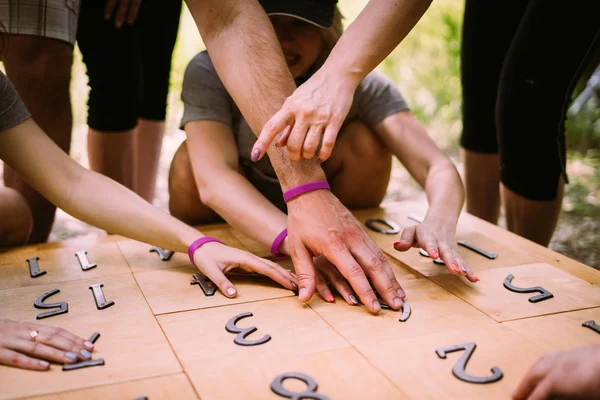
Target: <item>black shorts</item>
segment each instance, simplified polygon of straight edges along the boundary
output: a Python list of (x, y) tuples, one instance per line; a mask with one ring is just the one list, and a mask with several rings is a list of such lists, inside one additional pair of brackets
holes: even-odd
[(593, 59), (600, 46), (600, 0), (575, 0), (564, 2), (545, 0), (466, 0), (461, 55), (461, 76), (463, 88), (463, 132), (460, 143), (466, 150), (482, 153), (500, 153), (500, 180), (511, 190), (531, 200), (556, 200), (558, 181), (561, 174), (567, 182), (566, 169), (565, 120), (572, 93), (579, 78), (589, 62)]
[(158, 121), (165, 120), (172, 55), (177, 35), (182, 4), (181, 0), (143, 0), (136, 20), (132, 25), (126, 23), (118, 30), (114, 25), (114, 18), (108, 21), (104, 19), (105, 0), (82, 0), (77, 39), (88, 73), (90, 90), (88, 105), (88, 125), (95, 130), (110, 132), (125, 131), (135, 127), (139, 118)]

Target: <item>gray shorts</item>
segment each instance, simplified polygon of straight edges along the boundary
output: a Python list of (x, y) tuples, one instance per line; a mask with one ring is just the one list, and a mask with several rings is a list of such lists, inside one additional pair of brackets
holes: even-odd
[(80, 5), (80, 0), (0, 0), (0, 21), (4, 26), (8, 34), (33, 35), (56, 39), (67, 42), (74, 46), (76, 39), (77, 27)]

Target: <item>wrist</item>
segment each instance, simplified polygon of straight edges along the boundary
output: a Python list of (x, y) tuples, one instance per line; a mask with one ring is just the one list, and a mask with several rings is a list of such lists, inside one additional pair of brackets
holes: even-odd
[(189, 246), (188, 251), (188, 255), (191, 263), (197, 268), (198, 268), (194, 260), (194, 256), (197, 250), (204, 245), (208, 243), (212, 243), (213, 242), (222, 244), (224, 243), (214, 237), (206, 236), (201, 236), (201, 237), (197, 239)]
[(351, 65), (340, 62), (338, 62), (336, 57), (329, 57), (316, 74), (320, 74), (321, 78), (324, 82), (337, 82), (337, 87), (354, 92), (366, 75), (360, 68), (355, 68), (348, 66)]

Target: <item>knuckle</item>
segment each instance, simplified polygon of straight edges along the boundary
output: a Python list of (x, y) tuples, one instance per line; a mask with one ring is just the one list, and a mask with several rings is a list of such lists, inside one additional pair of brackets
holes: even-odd
[(364, 275), (364, 272), (362, 268), (358, 263), (353, 263), (355, 264), (351, 264), (348, 269), (348, 275), (352, 278), (354, 278), (359, 277)]
[(372, 272), (380, 272), (384, 270), (384, 265), (378, 257), (374, 256), (368, 261), (367, 266)]

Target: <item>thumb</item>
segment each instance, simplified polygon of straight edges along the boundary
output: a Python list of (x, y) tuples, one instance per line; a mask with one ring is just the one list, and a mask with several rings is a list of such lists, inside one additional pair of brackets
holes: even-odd
[(291, 249), (291, 256), (295, 269), (298, 280), (299, 294), (298, 299), (303, 302), (309, 301), (315, 290), (315, 269), (312, 258), (302, 242), (300, 245)]

